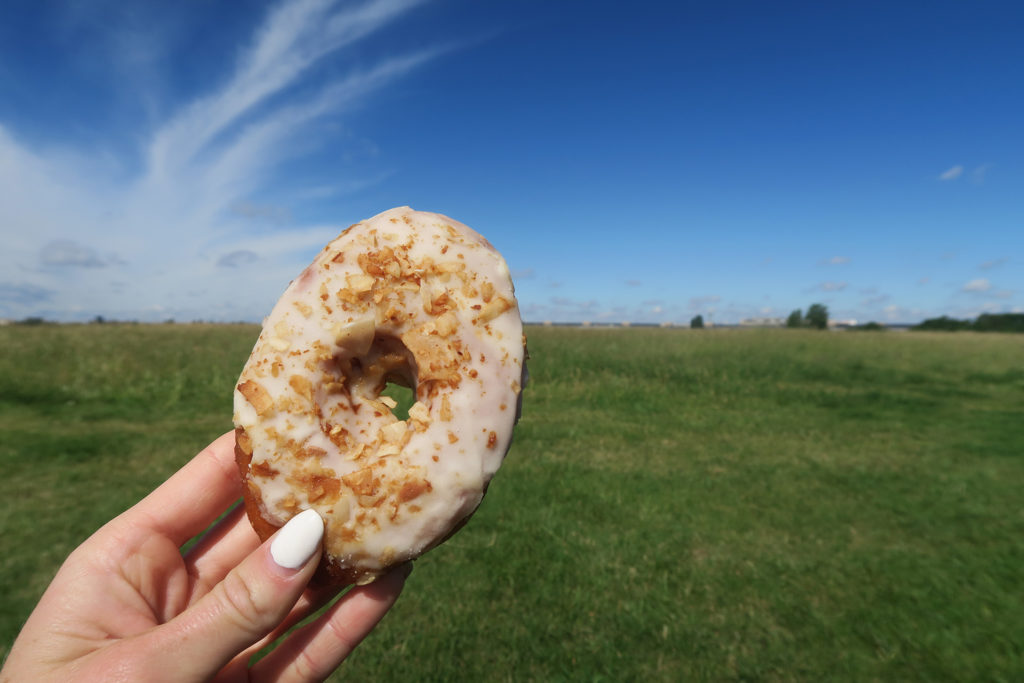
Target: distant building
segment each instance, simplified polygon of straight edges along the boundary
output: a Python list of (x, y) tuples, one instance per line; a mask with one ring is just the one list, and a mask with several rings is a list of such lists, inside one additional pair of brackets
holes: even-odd
[(749, 318), (739, 321), (739, 327), (782, 327), (786, 324), (784, 318), (766, 317), (759, 317), (757, 318)]

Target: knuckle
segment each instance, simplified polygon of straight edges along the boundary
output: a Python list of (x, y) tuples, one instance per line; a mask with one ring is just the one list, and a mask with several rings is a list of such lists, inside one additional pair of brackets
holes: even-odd
[(224, 615), (234, 627), (256, 639), (269, 632), (274, 627), (274, 618), (260, 601), (258, 590), (238, 572), (230, 572), (218, 586), (216, 592)]
[(292, 671), (295, 680), (306, 681), (322, 680), (326, 675), (307, 650), (300, 650), (292, 663)]
[(361, 639), (348, 628), (346, 624), (337, 618), (332, 618), (327, 623), (327, 627), (333, 638), (337, 644), (336, 650), (342, 652), (346, 656), (354, 650), (359, 643)]

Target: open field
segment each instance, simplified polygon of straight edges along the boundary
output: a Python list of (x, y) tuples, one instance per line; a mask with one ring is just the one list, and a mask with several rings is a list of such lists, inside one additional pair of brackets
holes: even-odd
[[(478, 515), (453, 540), (418, 561), (399, 605), (342, 670), (350, 680), (921, 680), (1024, 680), (1024, 338), (1015, 335), (843, 333), (788, 331), (595, 330), (530, 328), (532, 380), (513, 448)], [(231, 388), (258, 330), (253, 326), (93, 325), (0, 328), (0, 535), (5, 550), (0, 558), (0, 651), (2, 655), (64, 556), (99, 525), (141, 497), (231, 424)]]

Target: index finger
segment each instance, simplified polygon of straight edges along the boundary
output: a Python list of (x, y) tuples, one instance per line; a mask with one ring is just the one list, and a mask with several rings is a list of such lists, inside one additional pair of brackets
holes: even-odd
[(225, 433), (204, 449), (160, 486), (129, 510), (125, 515), (143, 519), (143, 523), (154, 531), (167, 537), (179, 545), (203, 531), (242, 494), (242, 482), (234, 458), (234, 431)]

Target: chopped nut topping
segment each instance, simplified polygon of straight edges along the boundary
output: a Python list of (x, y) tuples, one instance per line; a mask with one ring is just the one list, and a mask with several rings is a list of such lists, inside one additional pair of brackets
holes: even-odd
[(431, 491), (432, 487), (428, 481), (424, 480), (419, 480), (415, 481), (409, 481), (404, 484), (399, 491), (398, 496), (398, 502), (403, 503), (413, 500), (422, 494)]
[(366, 467), (349, 474), (341, 477), (341, 481), (355, 493), (359, 496), (369, 496), (374, 494), (375, 490), (372, 467)]
[(465, 264), (458, 262), (444, 262), (437, 264), (436, 268), (439, 273), (456, 273), (465, 269)]
[(335, 476), (334, 472), (330, 470), (322, 470), (318, 472), (303, 472), (288, 476), (286, 480), (301, 488), (305, 491), (307, 499), (311, 504), (322, 501), (329, 504), (339, 499), (341, 482)]
[(454, 333), (458, 328), (458, 319), (454, 312), (448, 311), (436, 319), (435, 324), (435, 328), (439, 336), (443, 337), (447, 337)]
[(312, 385), (308, 378), (299, 375), (292, 375), (289, 379), (289, 386), (299, 395), (311, 401), (312, 399)]
[(263, 478), (271, 479), (277, 476), (280, 472), (272, 467), (264, 461), (254, 462), (250, 464), (250, 472), (254, 475)]
[(363, 274), (351, 274), (346, 276), (347, 287), (357, 293), (361, 293), (370, 291), (374, 285), (375, 279), (371, 275)]
[(405, 435), (407, 428), (407, 423), (403, 421), (397, 421), (382, 428), (381, 431), (382, 436), (386, 442), (393, 444), (400, 444)]
[(497, 436), (495, 431), (490, 431), (488, 436), (487, 447), (492, 449), (496, 446), (497, 440)]
[(481, 294), (482, 298), (485, 303), (489, 303), (493, 297), (494, 293), (494, 288), (493, 284), (489, 281), (485, 281), (481, 286)]
[(236, 444), (243, 453), (251, 456), (253, 452), (252, 443), (251, 439), (247, 432), (243, 429), (239, 428), (236, 431)]
[(274, 403), (269, 393), (263, 386), (252, 380), (248, 380), (238, 385), (238, 389), (250, 404), (255, 408), (257, 415), (261, 416), (265, 414), (273, 407)]
[(483, 307), (474, 322), (480, 322), (485, 323), (489, 322), (513, 307), (512, 302), (500, 296), (494, 298)]
[(409, 408), (409, 419), (424, 423), (429, 423), (430, 421), (429, 410), (425, 404), (418, 401)]
[(452, 420), (453, 416), (448, 394), (443, 394), (441, 401), (441, 407), (440, 414), (441, 420), (447, 422)]
[(320, 459), (324, 457), (327, 453), (326, 451), (320, 448), (312, 446), (305, 446), (295, 451), (295, 457), (299, 459), (313, 458)]

